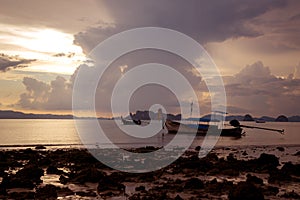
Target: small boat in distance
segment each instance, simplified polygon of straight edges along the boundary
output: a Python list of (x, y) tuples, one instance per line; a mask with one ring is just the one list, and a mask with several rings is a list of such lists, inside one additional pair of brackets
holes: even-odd
[(125, 119), (121, 116), (122, 123), (125, 125), (141, 125), (142, 124), (141, 120), (127, 120)]
[(220, 133), (221, 136), (232, 137), (240, 138), (243, 134), (242, 131), (244, 130), (243, 129), (239, 127), (227, 128), (225, 128), (221, 130), (215, 125), (210, 125), (204, 126), (201, 124), (197, 125), (195, 124), (189, 125), (191, 124), (185, 124), (174, 121), (168, 120), (166, 120), (165, 125), (168, 130), (168, 133), (171, 134), (175, 134), (179, 133), (190, 134), (196, 133), (199, 136), (205, 136), (207, 133), (209, 129), (216, 133)]

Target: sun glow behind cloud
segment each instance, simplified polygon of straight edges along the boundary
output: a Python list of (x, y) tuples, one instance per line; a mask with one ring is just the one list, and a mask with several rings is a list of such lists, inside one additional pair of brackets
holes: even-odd
[[(58, 30), (53, 29), (20, 27), (21, 26), (16, 27), (16, 26), (4, 24), (0, 24), (1, 29), (0, 40), (0, 44), (1, 52), (10, 55), (18, 55), (23, 58), (28, 59), (36, 59), (37, 61), (33, 63), (28, 67), (21, 70), (29, 71), (44, 72), (49, 72), (65, 74), (72, 74), (81, 62), (85, 60), (85, 56), (82, 52), (81, 47), (73, 44), (74, 36), (71, 34), (65, 33)], [(59, 55), (61, 56), (54, 56)]]

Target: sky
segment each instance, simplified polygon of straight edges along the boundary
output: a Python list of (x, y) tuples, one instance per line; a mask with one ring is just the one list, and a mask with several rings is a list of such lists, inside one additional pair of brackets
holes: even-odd
[[(217, 66), (223, 79), (226, 92), (228, 114), (244, 114), (249, 113), (255, 116), (269, 115), (276, 116), (283, 114), (289, 116), (300, 114), (300, 1), (294, 0), (244, 0), (213, 1), (195, 0), (188, 1), (170, 0), (161, 1), (133, 0), (120, 1), (112, 0), (107, 1), (85, 0), (62, 1), (56, 0), (51, 1), (31, 0), (0, 0), (0, 110), (12, 110), (36, 113), (44, 113), (67, 114), (72, 113), (72, 94), (74, 81), (79, 68), (87, 69), (92, 75), (93, 69), (88, 65), (87, 57), (91, 51), (101, 42), (113, 35), (129, 29), (141, 27), (162, 27), (182, 32), (195, 40), (203, 46)], [(110, 103), (111, 94), (115, 84), (126, 72), (138, 65), (151, 62), (156, 62), (171, 66), (185, 76), (192, 84), (197, 94), (200, 107), (203, 114), (210, 112), (210, 95), (205, 87), (205, 83), (186, 61), (170, 53), (151, 50), (145, 50), (130, 53), (117, 59), (106, 72), (105, 76), (99, 83), (99, 88), (95, 97), (98, 115), (105, 116), (111, 116)], [(165, 105), (169, 112), (176, 113), (180, 111), (178, 101), (172, 92), (167, 89), (157, 85), (149, 85), (140, 88), (134, 93), (129, 106), (132, 111), (148, 109), (152, 104), (159, 103)], [(187, 98), (185, 104), (188, 108), (191, 100)]]

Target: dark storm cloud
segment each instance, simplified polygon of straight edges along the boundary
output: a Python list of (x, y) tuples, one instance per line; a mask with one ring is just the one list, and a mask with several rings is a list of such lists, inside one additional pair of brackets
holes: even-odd
[(21, 68), (28, 66), (28, 65), (37, 60), (30, 59), (26, 59), (20, 58), (17, 56), (9, 56), (5, 54), (1, 54), (0, 52), (0, 72), (5, 72), (12, 69)]
[(111, 35), (131, 28), (150, 26), (155, 26), (173, 29), (184, 33), (192, 37), (202, 44), (213, 41), (223, 41), (229, 38), (248, 37), (256, 37), (263, 34), (254, 28), (248, 23), (253, 19), (261, 15), (274, 8), (284, 7), (287, 1), (279, 0), (253, 1), (252, 0), (242, 1), (235, 0), (223, 1), (203, 1), (194, 0), (189, 2), (176, 0), (174, 1), (146, 1), (130, 0), (123, 4), (118, 1), (103, 1), (115, 21), (114, 26), (108, 27), (98, 26), (100, 27), (92, 27), (85, 31), (77, 34), (75, 37), (75, 43), (84, 47), (85, 52), (89, 52), (97, 44)]

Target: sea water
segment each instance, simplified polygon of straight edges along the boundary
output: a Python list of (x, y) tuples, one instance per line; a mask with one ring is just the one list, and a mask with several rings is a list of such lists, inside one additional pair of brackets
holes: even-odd
[[(81, 139), (82, 129), (79, 135), (76, 128), (74, 120), (60, 119), (0, 119), (0, 147), (3, 148), (29, 147), (30, 146), (43, 145), (51, 147), (70, 147), (83, 146)], [(278, 129), (284, 129), (285, 131), (284, 135), (277, 132), (267, 131), (255, 129), (244, 129), (246, 135), (239, 139), (224, 137), (217, 138), (217, 142), (216, 146), (239, 146), (290, 145), (300, 145), (300, 122), (269, 122), (262, 124), (257, 124), (254, 122), (241, 122), (241, 124), (255, 126)], [(171, 142), (174, 138), (175, 135), (167, 134), (167, 130), (161, 131), (149, 138), (139, 138), (131, 136), (123, 132), (117, 125), (121, 127), (123, 126), (120, 121), (115, 122), (114, 120), (99, 120), (99, 123), (107, 136), (109, 142), (97, 141), (92, 141), (89, 145), (92, 147), (109, 147), (114, 144), (123, 148), (132, 148), (146, 146), (164, 146)], [(205, 137), (197, 136), (192, 140), (194, 141), (190, 148), (203, 144), (202, 143)], [(187, 135), (179, 139), (178, 143), (184, 144), (186, 141), (191, 139), (192, 135)], [(91, 132), (92, 127), (87, 126), (86, 128), (87, 132)], [(82, 123), (89, 123), (88, 120), (82, 120)], [(100, 130), (92, 130), (96, 134)], [(130, 129), (132, 127), (125, 127), (126, 129)]]

